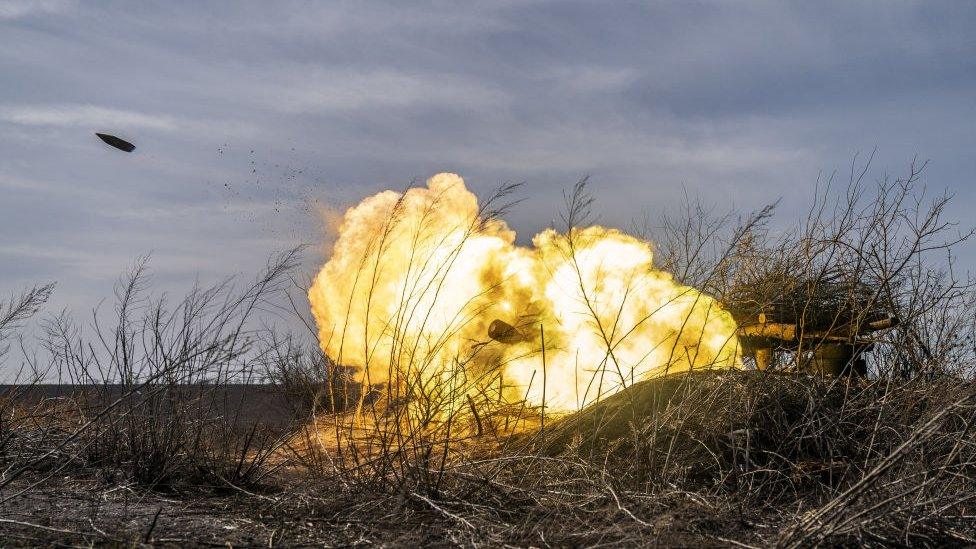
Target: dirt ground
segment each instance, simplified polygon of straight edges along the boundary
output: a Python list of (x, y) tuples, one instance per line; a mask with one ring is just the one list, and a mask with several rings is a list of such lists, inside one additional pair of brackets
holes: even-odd
[[(125, 546), (268, 547), (373, 545), (376, 540), (354, 521), (341, 518), (343, 503), (337, 500), (326, 506), (310, 486), (304, 493), (273, 494), (211, 493), (169, 495), (92, 479), (66, 477), (60, 480), (50, 479), (45, 486), (32, 489), (7, 503), (0, 519), (0, 536), (3, 546), (85, 546), (92, 545)], [(31, 485), (34, 479), (24, 479), (11, 486), (5, 497)]]
[[(209, 547), (494, 546), (523, 547), (611, 546), (726, 547), (740, 545), (731, 539), (760, 539), (775, 532), (775, 526), (741, 515), (734, 515), (688, 493), (687, 497), (655, 502), (637, 511), (644, 519), (615, 507), (613, 499), (589, 509), (580, 509), (584, 522), (557, 517), (563, 511), (539, 509), (523, 510), (523, 516), (497, 516), (485, 521), (483, 515), (466, 515), (465, 509), (452, 508), (450, 504), (404, 495), (379, 496), (369, 500), (355, 499), (328, 485), (313, 486), (306, 481), (280, 493), (167, 494), (109, 482), (103, 479), (71, 477), (53, 478), (8, 501), (0, 514), (0, 544), (4, 547), (101, 547)], [(9, 497), (39, 481), (41, 477), (18, 479), (2, 496)]]

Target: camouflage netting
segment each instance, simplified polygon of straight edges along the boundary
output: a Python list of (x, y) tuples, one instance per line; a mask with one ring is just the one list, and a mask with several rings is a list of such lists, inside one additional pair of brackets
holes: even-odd
[(876, 288), (870, 284), (856, 280), (847, 280), (841, 272), (823, 274), (814, 278), (799, 277), (791, 273), (772, 268), (735, 284), (722, 300), (740, 325), (755, 324), (760, 314), (764, 314), (768, 322), (784, 323), (802, 325), (807, 330), (826, 330), (849, 325), (859, 325), (886, 317), (891, 313), (881, 304), (882, 300)]

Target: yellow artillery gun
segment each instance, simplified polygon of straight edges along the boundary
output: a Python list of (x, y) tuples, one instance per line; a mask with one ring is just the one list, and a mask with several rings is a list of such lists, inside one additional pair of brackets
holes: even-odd
[(771, 322), (764, 313), (760, 313), (756, 323), (739, 326), (738, 333), (744, 355), (753, 359), (758, 370), (766, 370), (773, 365), (776, 353), (780, 352), (802, 354), (808, 357), (804, 360), (797, 361), (803, 371), (831, 375), (866, 375), (867, 371), (863, 353), (870, 350), (876, 341), (870, 334), (891, 328), (899, 324), (895, 316), (862, 323), (850, 323), (826, 329), (804, 330), (802, 324)]

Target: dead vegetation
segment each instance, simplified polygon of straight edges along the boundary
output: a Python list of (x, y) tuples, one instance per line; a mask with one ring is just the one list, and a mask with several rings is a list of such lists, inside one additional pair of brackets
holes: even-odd
[[(745, 320), (763, 312), (810, 329), (870, 321), (880, 313), (897, 315), (900, 325), (878, 337), (869, 356), (869, 376), (832, 378), (802, 373), (810, 348), (781, 352), (772, 371), (690, 372), (642, 382), (571, 415), (542, 418), (538, 408), (491, 406), (493, 395), (471, 387), (492, 387), (494, 380), (473, 376), (447, 387), (362, 386), (319, 351), (294, 276), (297, 250), (274, 258), (254, 281), (194, 289), (178, 301), (150, 294), (144, 262), (121, 279), (113, 314), (97, 313), (81, 327), (64, 314), (45, 320), (39, 349), (17, 338), (16, 332), (50, 295), (49, 285), (16, 296), (0, 307), (0, 352), (21, 371), (18, 385), (0, 396), (0, 533), (8, 544), (389, 545), (542, 546), (652, 545), (801, 546), (830, 545), (935, 546), (976, 544), (976, 445), (972, 282), (955, 276), (952, 252), (973, 233), (945, 221), (948, 195), (929, 200), (918, 183), (922, 167), (913, 164), (907, 178), (864, 183), (868, 166), (853, 170), (844, 189), (821, 188), (808, 216), (794, 230), (771, 230), (772, 206), (742, 220), (690, 204), (684, 216), (668, 217), (657, 233), (659, 262), (682, 282), (714, 294)], [(256, 382), (270, 383), (288, 403), (284, 415), (254, 409)], [(582, 184), (568, 195), (566, 225), (585, 224), (591, 200)], [(281, 334), (266, 319), (298, 314), (310, 334)], [(45, 397), (38, 382), (54, 377), (78, 387), (67, 396)]]

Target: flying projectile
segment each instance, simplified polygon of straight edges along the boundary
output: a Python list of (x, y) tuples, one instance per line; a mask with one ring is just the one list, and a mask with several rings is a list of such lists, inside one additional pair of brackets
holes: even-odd
[(125, 152), (132, 152), (136, 146), (129, 142), (112, 135), (100, 133), (96, 133), (94, 134), (107, 144)]

